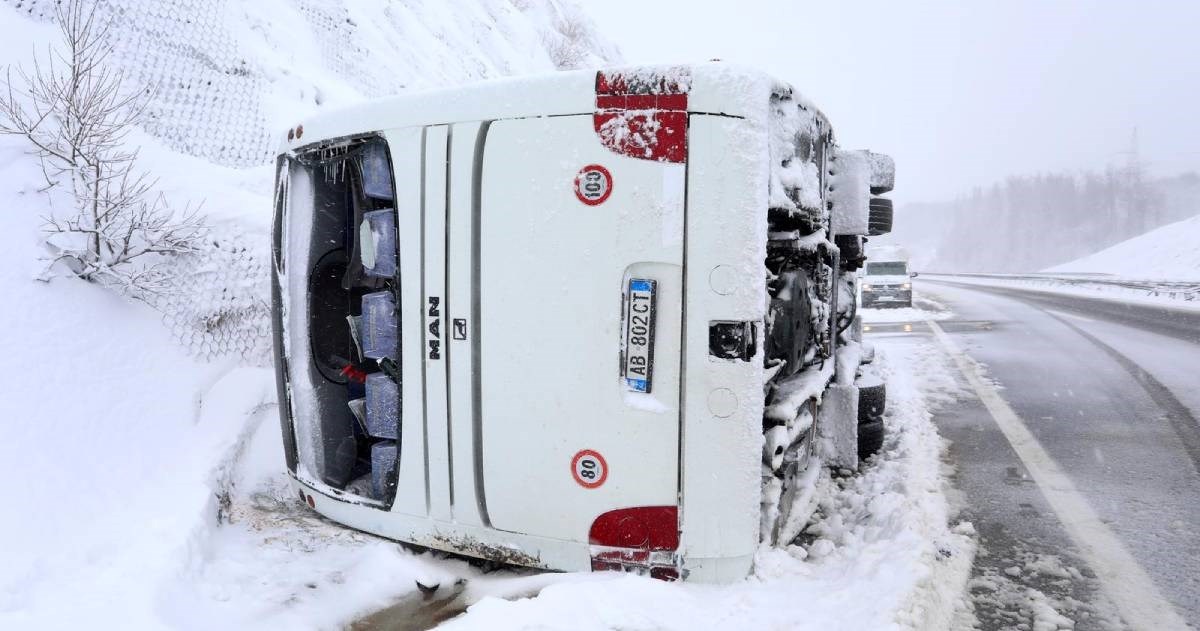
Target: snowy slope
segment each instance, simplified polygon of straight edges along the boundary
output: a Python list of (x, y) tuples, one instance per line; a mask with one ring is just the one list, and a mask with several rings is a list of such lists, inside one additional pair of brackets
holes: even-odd
[[(33, 281), (39, 251), (36, 241), (36, 194), (31, 187), (15, 195), (6, 189), (0, 260), (0, 283), (7, 301), (0, 329), (0, 345), (13, 360), (4, 362), (0, 415), (5, 419), (0, 449), (0, 475), (5, 481), (6, 514), (0, 522), (0, 534), (5, 550), (0, 570), (0, 628), (47, 628), (86, 624), (90, 614), (114, 620), (128, 607), (131, 623), (142, 624), (140, 612), (148, 607), (148, 595), (139, 589), (120, 589), (147, 580), (161, 580), (200, 519), (211, 494), (205, 482), (223, 441), (238, 433), (241, 417), (209, 418), (210, 427), (199, 427), (198, 394), (229, 366), (195, 364), (173, 341), (154, 313), (94, 286), (76, 282), (44, 284)], [(37, 167), (6, 142), (0, 155), (0, 181), (32, 181)], [(73, 594), (73, 607), (62, 607), (63, 594)]]
[(1200, 280), (1200, 214), (1189, 219), (1166, 225), (1082, 258), (1044, 270), (1053, 273), (1102, 273), (1132, 279), (1176, 280), (1195, 281)]
[[(0, 629), (333, 628), (391, 602), (399, 584), (410, 590), (415, 576), (441, 576), (443, 565), (317, 519), (286, 494), (272, 373), (259, 358), (211, 352), (209, 340), (190, 323), (74, 279), (34, 280), (45, 265), (39, 239), (42, 217), (70, 208), (69, 200), (38, 192), (44, 181), (36, 160), (18, 138), (0, 138), (0, 266), (0, 347), (6, 351), (0, 400), (0, 469), (7, 509), (0, 523)], [(315, 109), (405, 89), (508, 74), (537, 72), (616, 57), (573, 5), (555, 0), (456, 2), (452, 11), (443, 2), (326, 1), (164, 2), (114, 0), (101, 5), (118, 46), (115, 59), (134, 83), (155, 85), (146, 128), (131, 137), (162, 190), (178, 206), (201, 203), (221, 242), (235, 238), (257, 258), (266, 256), (272, 171), (265, 163), (278, 130)], [(30, 62), (32, 55), (58, 40), (48, 19), (50, 0), (0, 1), (0, 65)], [(191, 287), (192, 309), (205, 306), (215, 285), (203, 282)], [(266, 284), (251, 280), (243, 293), (265, 299)], [(356, 39), (358, 49), (338, 44)]]
[[(808, 546), (761, 552), (756, 574), (733, 586), (673, 585), (642, 578), (587, 575), (484, 574), (462, 562), (414, 552), (323, 520), (291, 495), (282, 461), (272, 372), (251, 358), (196, 350), (186, 322), (69, 278), (39, 283), (38, 217), (66, 204), (37, 192), (41, 173), (18, 139), (0, 138), (0, 288), (6, 299), (0, 314), (0, 346), (8, 352), (0, 401), (0, 468), (8, 509), (0, 523), (0, 629), (335, 629), (389, 606), (420, 599), (414, 581), (447, 586), (466, 581), (447, 613), (466, 611), (452, 626), (466, 628), (936, 628), (947, 620), (971, 557), (970, 525), (951, 530), (927, 394), (945, 375), (944, 361), (926, 350), (887, 354), (893, 403), (884, 455), (861, 475), (822, 488), (820, 517)], [(179, 204), (202, 201), (223, 242), (233, 234), (259, 255), (266, 250), (270, 205), (269, 134), (316, 109), (405, 89), (610, 60), (617, 56), (573, 6), (556, 0), (487, 0), (386, 2), (382, 0), (111, 1), (114, 34), (123, 42), (117, 59), (133, 77), (158, 86), (147, 128), (134, 137), (164, 192)], [(4, 0), (0, 5), (1, 63), (19, 61), (55, 37), (44, 17), (51, 0)], [(211, 285), (205, 280), (194, 293), (201, 304)]]
[[(236, 356), (260, 365), (268, 364), (267, 253), (272, 172), (266, 167), (284, 131), (316, 111), (389, 94), (515, 74), (526, 74), (618, 62), (620, 51), (595, 31), (591, 21), (572, 0), (405, 0), (96, 0), (97, 16), (105, 24), (114, 47), (112, 61), (124, 72), (126, 88), (145, 88), (149, 94), (143, 133), (133, 140), (141, 146), (143, 160), (175, 206), (201, 205), (216, 229), (210, 247), (183, 263), (178, 285), (185, 300), (170, 297), (158, 306), (175, 336), (193, 356), (209, 358)], [(23, 33), (33, 27), (49, 25), (59, 0), (0, 0), (0, 34)], [(5, 64), (57, 40), (52, 29), (40, 28), (40, 36), (21, 46), (10, 40), (0, 56)], [(220, 321), (217, 331), (196, 325)]]
[[(318, 108), (342, 105), (362, 99), (494, 77), (599, 65), (619, 61), (619, 51), (596, 33), (589, 18), (573, 3), (563, 0), (409, 0), (405, 2), (374, 0), (105, 0), (98, 3), (100, 16), (108, 21), (116, 58), (133, 84), (153, 89), (146, 129), (171, 149), (227, 165), (252, 166), (266, 162), (278, 141), (278, 131), (291, 127)], [(37, 22), (49, 19), (58, 0), (0, 0)]]

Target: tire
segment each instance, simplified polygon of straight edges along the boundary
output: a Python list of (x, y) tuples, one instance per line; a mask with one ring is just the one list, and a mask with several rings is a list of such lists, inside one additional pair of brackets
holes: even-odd
[(781, 273), (777, 281), (778, 290), (773, 295), (790, 295), (789, 299), (772, 298), (769, 307), (774, 325), (766, 331), (764, 343), (767, 358), (784, 359), (787, 363), (778, 378), (786, 377), (798, 371), (803, 364), (803, 355), (810, 336), (808, 277), (798, 271), (793, 270)]
[(867, 423), (863, 423), (858, 426), (858, 455), (860, 460), (864, 460), (878, 453), (881, 449), (883, 442), (885, 432), (882, 419)]
[(869, 202), (869, 211), (868, 232), (869, 236), (877, 236), (884, 235), (891, 232), (893, 223), (893, 203), (891, 199), (879, 197), (872, 197)]
[(852, 271), (860, 268), (865, 261), (865, 256), (862, 236), (854, 235), (837, 235), (834, 237), (835, 243), (839, 249), (839, 254), (842, 268), (847, 271)]
[(886, 408), (886, 386), (883, 382), (859, 387), (859, 399), (858, 418), (860, 425), (881, 420)]

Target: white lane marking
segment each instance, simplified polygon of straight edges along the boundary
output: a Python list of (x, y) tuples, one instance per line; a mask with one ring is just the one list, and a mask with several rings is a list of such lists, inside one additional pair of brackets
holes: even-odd
[(928, 325), (993, 418), (1022, 461), (1067, 532), (1095, 573), (1103, 590), (1114, 603), (1127, 623), (1135, 629), (1172, 630), (1185, 630), (1189, 628), (1115, 534), (1106, 526), (1067, 476), (993, 386), (984, 379), (982, 369), (977, 362), (964, 353), (936, 322), (927, 319)]
[(1045, 312), (1067, 318), (1086, 322), (1095, 323), (1097, 320), (1074, 314), (1057, 311), (1056, 310), (1044, 309)]

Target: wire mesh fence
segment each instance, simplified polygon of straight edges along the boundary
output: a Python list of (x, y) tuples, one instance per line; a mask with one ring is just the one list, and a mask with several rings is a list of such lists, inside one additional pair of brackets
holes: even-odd
[(165, 263), (162, 271), (168, 279), (168, 288), (150, 302), (162, 314), (163, 322), (191, 355), (206, 360), (234, 357), (250, 365), (264, 366), (270, 364), (270, 255), (267, 238), (262, 235), (213, 234), (199, 252), (173, 258)]

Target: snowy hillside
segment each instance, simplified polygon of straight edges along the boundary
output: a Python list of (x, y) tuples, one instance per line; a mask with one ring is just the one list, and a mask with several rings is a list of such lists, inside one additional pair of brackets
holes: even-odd
[[(1168, 177), (1153, 177), (1143, 172), (1110, 168), (1103, 172), (1093, 171), (1012, 176), (989, 187), (976, 189), (950, 200), (906, 203), (898, 213), (893, 232), (884, 239), (907, 245), (912, 249), (914, 264), (922, 271), (997, 273), (1026, 273), (1080, 258), (1152, 230), (1194, 216), (1200, 208), (1200, 174), (1186, 173)], [(978, 247), (984, 241), (991, 247)]]
[[(618, 62), (620, 53), (594, 30), (589, 18), (572, 2), (556, 0), (467, 0), (453, 3), (322, 0), (223, 1), (183, 0), (167, 3), (136, 0), (104, 0), (94, 5), (114, 48), (111, 61), (123, 71), (126, 89), (144, 89), (148, 96), (142, 129), (133, 140), (163, 193), (177, 207), (202, 206), (215, 238), (197, 255), (177, 264), (176, 292), (156, 304), (176, 339), (196, 358), (235, 356), (263, 366), (268, 362), (267, 268), (266, 264), (272, 171), (267, 166), (283, 131), (318, 110), (391, 94), (502, 76)], [(31, 53), (57, 40), (52, 24), (56, 0), (0, 0), (0, 29), (11, 36), (0, 62), (31, 64)]]
[[(0, 628), (332, 628), (390, 602), (398, 583), (411, 588), (413, 576), (438, 576), (439, 567), (381, 541), (338, 528), (305, 513), (278, 529), (292, 503), (279, 443), (273, 374), (263, 351), (271, 178), (268, 160), (280, 131), (315, 110), (397, 91), (612, 61), (618, 56), (573, 4), (556, 0), (470, 0), (453, 3), (313, 0), (151, 2), (114, 0), (97, 5), (116, 47), (114, 60), (132, 85), (153, 89), (144, 129), (129, 137), (163, 193), (179, 206), (200, 204), (215, 230), (206, 251), (190, 261), (180, 298), (160, 305), (162, 312), (69, 277), (37, 282), (48, 252), (40, 246), (43, 218), (72, 208), (61, 187), (47, 193), (37, 159), (20, 137), (0, 137), (0, 286), (8, 306), (0, 312), (0, 345), (8, 352), (1, 405), (0, 468), (10, 509), (0, 521)], [(0, 65), (32, 65), (33, 55), (58, 42), (51, 0), (0, 1)], [(235, 305), (259, 320), (214, 336), (213, 315), (224, 315), (232, 293)]]
[(1136, 279), (1173, 280), (1200, 280), (1200, 215), (1164, 226), (1110, 247), (1088, 256), (1044, 270), (1057, 273), (1100, 273)]
[[(619, 61), (619, 51), (596, 33), (589, 19), (572, 3), (559, 0), (489, 0), (388, 2), (384, 0), (178, 0), (167, 1), (107, 0), (98, 3), (100, 16), (108, 20), (116, 57), (132, 84), (153, 89), (146, 129), (170, 148), (228, 166), (252, 166), (264, 163), (274, 150), (279, 130), (288, 128), (318, 108), (341, 105), (358, 100), (500, 76), (597, 65)], [(50, 20), (56, 0), (5, 0), (1, 2), (34, 21)]]

